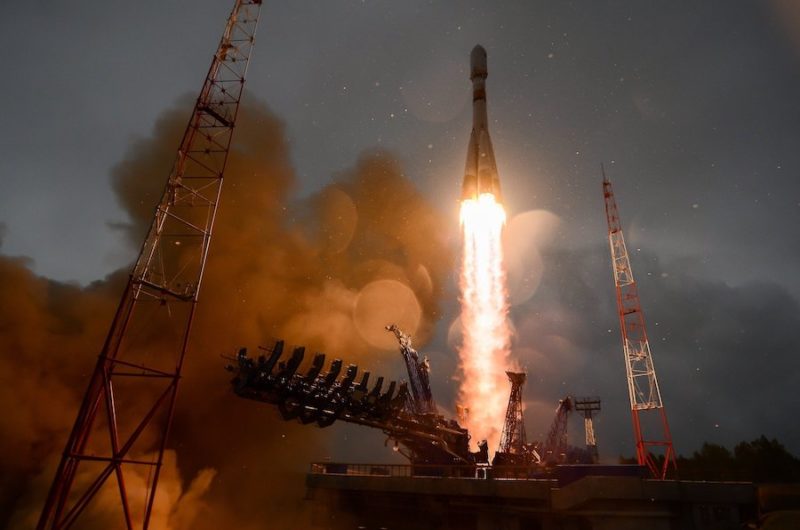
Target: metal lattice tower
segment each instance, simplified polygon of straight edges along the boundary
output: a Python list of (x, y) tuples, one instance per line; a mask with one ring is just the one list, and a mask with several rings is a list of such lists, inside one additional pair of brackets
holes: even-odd
[(554, 420), (551, 426), (546, 440), (543, 447), (542, 456), (543, 460), (549, 464), (559, 463), (565, 461), (568, 444), (568, 435), (567, 431), (569, 414), (573, 409), (573, 397), (567, 396), (560, 400)]
[(593, 425), (593, 412), (601, 411), (600, 399), (595, 396), (590, 398), (576, 398), (574, 401), (574, 407), (576, 411), (584, 412), (585, 441), (587, 449), (591, 456), (594, 463), (599, 462), (599, 456), (596, 438)]
[[(145, 528), (149, 526), (175, 406), (175, 401), (208, 252), (232, 136), (261, 8), (261, 0), (236, 0), (177, 152), (175, 162), (99, 356), (38, 523), (37, 529), (84, 527), (89, 519), (105, 527)], [(107, 513), (108, 498), (119, 498), (119, 513)], [(102, 495), (105, 508), (93, 511)]]
[(505, 372), (507, 375), (512, 385), (503, 429), (500, 441), (499, 453), (524, 454), (526, 446), (526, 435), (523, 416), (522, 401), (522, 388), (526, 380), (526, 373)]
[[(624, 239), (619, 215), (612, 188), (603, 168), (603, 189), (609, 234), (609, 238), (623, 346), (638, 464), (647, 466), (655, 478), (665, 479), (670, 467), (677, 471), (677, 463), (665, 411), (660, 392), (649, 344), (643, 314)], [(658, 425), (651, 427), (649, 419), (646, 430), (643, 420), (647, 416), (658, 415)], [(658, 450), (663, 462), (658, 461), (652, 450)]]

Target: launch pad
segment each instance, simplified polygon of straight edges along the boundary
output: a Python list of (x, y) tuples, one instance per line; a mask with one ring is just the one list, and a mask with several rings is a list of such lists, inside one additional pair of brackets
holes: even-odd
[[(411, 346), (410, 339), (394, 326), (388, 327), (400, 338), (400, 349), (409, 372), (409, 383), (391, 383), (382, 394), (383, 377), (370, 388), (368, 371), (356, 383), (358, 367), (351, 364), (338, 380), (343, 361), (336, 359), (323, 374), (324, 354), (317, 354), (304, 375), (297, 373), (305, 351), (298, 347), (282, 362), (282, 341), (254, 361), (242, 350), (230, 370), (236, 373), (232, 383), (238, 396), (276, 405), (283, 418), (326, 428), (339, 420), (382, 430), (409, 461), (409, 465), (313, 462), (306, 477), (306, 527), (326, 529), (432, 529), (584, 530), (627, 529), (734, 530), (756, 517), (756, 487), (750, 483), (697, 482), (649, 479), (647, 467), (637, 465), (556, 465), (549, 450), (547, 459), (526, 462), (509, 451), (513, 443), (505, 444), (505, 458), (489, 466), (487, 446), (475, 453), (469, 451), (469, 433), (456, 422), (437, 414), (426, 376), (426, 363)], [(558, 414), (550, 437), (561, 438), (565, 425), (564, 416)], [(514, 373), (511, 404), (520, 397), (521, 377)], [(515, 408), (509, 413), (518, 429), (522, 424)], [(512, 434), (509, 439), (522, 443), (525, 438)]]
[[(282, 418), (325, 428), (339, 420), (381, 430), (408, 461), (407, 465), (315, 462), (306, 477), (308, 528), (365, 529), (551, 530), (628, 529), (734, 530), (756, 519), (756, 488), (752, 483), (697, 482), (664, 479), (678, 469), (627, 253), (611, 186), (604, 173), (603, 186), (639, 465), (599, 465), (592, 415), (600, 410), (600, 398), (562, 398), (546, 440), (528, 443), (523, 419), (522, 390), (527, 374), (503, 368), (510, 351), (510, 331), (506, 327), (507, 306), (499, 236), (505, 219), (495, 158), (488, 130), (485, 81), (488, 73), (485, 49), (476, 45), (471, 54), (471, 79), (473, 86), (473, 122), (462, 189), (461, 223), (464, 228), (464, 264), (462, 272), (462, 322), (466, 354), (461, 360), (466, 379), (481, 380), (472, 389), (470, 413), (482, 413), (481, 421), (467, 423), (482, 436), (491, 433), (485, 422), (499, 416), (497, 398), (504, 382), (496, 377), (505, 371), (511, 388), (501, 437), (490, 462), (488, 442), (482, 440), (476, 453), (470, 450), (471, 433), (462, 424), (466, 418), (448, 419), (439, 413), (431, 392), (427, 363), (411, 345), (411, 338), (393, 324), (385, 328), (396, 335), (408, 374), (407, 382), (385, 384), (382, 376), (370, 387), (370, 372), (363, 372), (357, 383), (358, 366), (350, 365), (341, 378), (342, 360), (336, 359), (323, 374), (325, 355), (317, 353), (304, 374), (298, 372), (306, 350), (297, 347), (284, 361), (282, 340), (256, 359), (249, 358), (244, 348), (232, 359), (233, 385), (236, 395), (277, 406)], [(567, 421), (571, 411), (583, 412), (586, 440), (586, 451), (567, 445)], [(651, 438), (645, 436), (638, 416), (659, 413), (663, 430)], [(662, 460), (652, 452), (663, 449)]]
[[(510, 373), (512, 388), (507, 425), (508, 440), (490, 466), (485, 444), (478, 452), (469, 452), (469, 432), (456, 421), (438, 414), (427, 380), (427, 364), (411, 346), (410, 338), (394, 326), (387, 326), (398, 338), (409, 375), (408, 382), (391, 382), (383, 393), (384, 378), (379, 376), (373, 386), (369, 386), (370, 372), (363, 372), (358, 382), (356, 365), (350, 365), (341, 377), (342, 359), (332, 361), (327, 372), (323, 372), (325, 356), (317, 353), (304, 374), (298, 372), (306, 350), (297, 347), (282, 360), (284, 347), (281, 341), (254, 360), (242, 349), (228, 369), (236, 374), (231, 382), (237, 395), (276, 406), (283, 419), (325, 428), (340, 420), (382, 430), (409, 461), (408, 465), (323, 462), (312, 463), (306, 478), (306, 523), (309, 528), (340, 529), (451, 529), (466, 530), (501, 529), (517, 530), (594, 529), (734, 530), (756, 517), (756, 488), (752, 483), (687, 481), (651, 479), (648, 467), (637, 465), (563, 464), (553, 455), (565, 442), (566, 411), (573, 406), (572, 399), (562, 399), (549, 437), (559, 442), (551, 446), (547, 441), (541, 449), (546, 458), (523, 458), (533, 453), (523, 441), (521, 411), (512, 405), (518, 403), (523, 377)], [(517, 454), (511, 451), (516, 442), (525, 452)], [(594, 400), (586, 407), (597, 411)]]
[(306, 481), (309, 527), (335, 530), (347, 528), (406, 530), (450, 529), (465, 530), (616, 530), (637, 529), (660, 530), (737, 530), (756, 517), (756, 487), (749, 483), (693, 482), (652, 480), (636, 476), (593, 475), (585, 473), (630, 473), (630, 466), (565, 466), (554, 470), (551, 478), (527, 479), (432, 477), (408, 476), (410, 466), (374, 466), (324, 463), (312, 465)]
[[(398, 385), (393, 380), (382, 393), (384, 378), (379, 376), (373, 386), (369, 386), (370, 372), (363, 372), (358, 382), (356, 365), (350, 365), (340, 378), (343, 362), (336, 358), (323, 374), (325, 356), (317, 353), (305, 373), (297, 373), (304, 356), (304, 348), (296, 348), (282, 360), (284, 347), (281, 341), (254, 360), (242, 349), (229, 369), (236, 373), (232, 383), (237, 395), (276, 406), (284, 419), (327, 428), (338, 420), (379, 429), (395, 442), (395, 448), (409, 460), (409, 465), (313, 462), (306, 477), (307, 527), (331, 529), (445, 529), (472, 530), (629, 529), (734, 530), (756, 517), (756, 489), (752, 483), (697, 482), (650, 479), (648, 467), (636, 465), (561, 464), (556, 456), (566, 443), (566, 413), (573, 405), (573, 399), (562, 400), (548, 440), (540, 449), (545, 458), (539, 458), (533, 444), (525, 444), (520, 395), (524, 376), (510, 372), (511, 393), (503, 443), (490, 466), (485, 443), (478, 452), (469, 452), (469, 432), (456, 421), (438, 414), (427, 378), (427, 362), (413, 349), (410, 338), (395, 326), (386, 327), (398, 337), (409, 380)], [(584, 407), (596, 411), (600, 401), (587, 401)]]

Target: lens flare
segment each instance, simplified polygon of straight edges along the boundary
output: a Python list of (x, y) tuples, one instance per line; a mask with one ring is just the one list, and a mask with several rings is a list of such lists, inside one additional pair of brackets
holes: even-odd
[(492, 194), (484, 192), (476, 199), (462, 200), (460, 215), (463, 237), (462, 265), (460, 274), (462, 342), (459, 352), (463, 377), (459, 393), (460, 406), (468, 410), (464, 421), (472, 436), (473, 444), (487, 439), (491, 451), (497, 450), (507, 402), (508, 386), (505, 371), (511, 368), (509, 363), (511, 330), (507, 317), (508, 301), (501, 238), (506, 219), (505, 211)]

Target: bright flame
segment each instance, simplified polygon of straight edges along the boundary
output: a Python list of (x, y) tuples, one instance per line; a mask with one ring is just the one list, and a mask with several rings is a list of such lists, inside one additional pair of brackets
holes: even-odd
[(459, 396), (460, 405), (468, 410), (465, 420), (474, 444), (484, 439), (488, 441), (490, 451), (495, 451), (498, 446), (508, 398), (508, 384), (505, 371), (512, 368), (509, 364), (511, 331), (507, 318), (508, 303), (501, 237), (506, 218), (505, 211), (492, 194), (486, 193), (476, 199), (464, 200), (461, 205), (460, 219), (463, 231), (463, 259), (460, 278), (461, 300), (461, 321), (463, 336), (460, 353), (463, 376)]

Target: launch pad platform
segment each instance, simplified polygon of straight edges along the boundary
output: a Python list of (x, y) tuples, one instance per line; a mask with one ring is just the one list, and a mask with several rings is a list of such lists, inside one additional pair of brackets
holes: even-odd
[(414, 466), (314, 463), (306, 478), (308, 511), (312, 528), (336, 530), (346, 528), (369, 530), (440, 529), (476, 530), (613, 530), (640, 529), (667, 530), (716, 530), (739, 529), (757, 517), (757, 489), (751, 482), (706, 482), (647, 479), (632, 466), (591, 466), (592, 472), (582, 466), (560, 466), (547, 478), (505, 478), (514, 475), (508, 472), (494, 473), (488, 468), (472, 476), (466, 476), (463, 469), (439, 467), (426, 471)]

